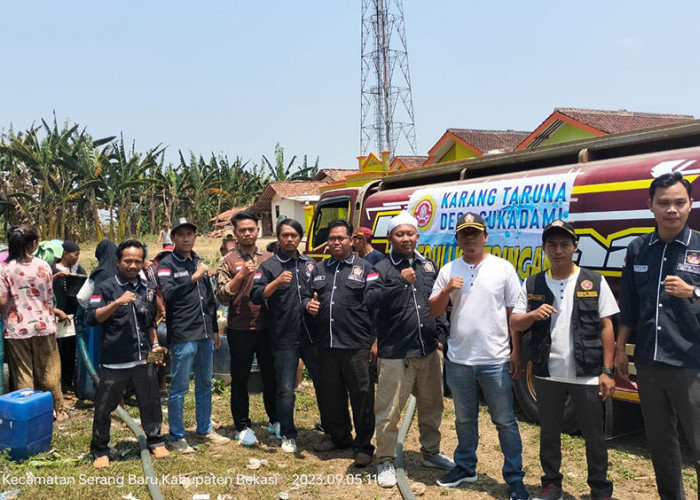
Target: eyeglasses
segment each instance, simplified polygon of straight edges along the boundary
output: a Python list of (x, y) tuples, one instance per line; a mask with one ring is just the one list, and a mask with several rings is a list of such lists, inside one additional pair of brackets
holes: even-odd
[(333, 243), (337, 242), (341, 243), (348, 239), (348, 237), (346, 236), (336, 236), (332, 237), (329, 237), (328, 240), (329, 243)]

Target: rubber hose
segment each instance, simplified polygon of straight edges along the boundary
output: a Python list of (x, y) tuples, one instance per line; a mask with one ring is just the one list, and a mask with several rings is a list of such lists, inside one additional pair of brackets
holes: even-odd
[(400, 493), (405, 500), (415, 500), (415, 496), (408, 482), (408, 479), (403, 464), (403, 452), (404, 442), (411, 425), (416, 409), (416, 398), (411, 394), (409, 398), (405, 415), (400, 429), (398, 435), (396, 449), (396, 465), (397, 483)]
[[(117, 405), (116, 413), (119, 417), (135, 435), (139, 444), (142, 466), (150, 495), (153, 500), (163, 500), (163, 496), (158, 484), (158, 480), (154, 472), (152, 458), (147, 445), (147, 438), (141, 427), (135, 422), (121, 405)], [(78, 350), (88, 372), (90, 376), (97, 386), (99, 382), (99, 377), (92, 363), (87, 350), (84, 337), (86, 328), (76, 328), (76, 333)], [(75, 314), (81, 318), (76, 318), (76, 322), (82, 321), (82, 314)]]

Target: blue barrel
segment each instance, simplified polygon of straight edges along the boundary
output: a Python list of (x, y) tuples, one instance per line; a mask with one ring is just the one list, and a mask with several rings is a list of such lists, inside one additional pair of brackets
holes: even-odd
[(0, 449), (9, 448), (9, 456), (14, 460), (23, 460), (38, 453), (50, 450), (53, 427), (53, 398), (50, 392), (34, 391), (30, 389), (21, 389), (10, 393), (0, 396)]
[[(76, 369), (76, 396), (81, 399), (95, 400), (96, 387), (84, 362), (83, 358), (80, 354), (77, 356)], [(100, 366), (100, 352), (102, 341), (102, 326), (91, 327), (84, 323), (83, 327), (87, 333), (85, 337), (86, 348), (90, 359), (96, 370)]]

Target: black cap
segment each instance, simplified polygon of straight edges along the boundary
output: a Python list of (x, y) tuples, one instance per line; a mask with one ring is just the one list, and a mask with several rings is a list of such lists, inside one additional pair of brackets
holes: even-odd
[(70, 253), (72, 252), (79, 251), (80, 249), (79, 245), (75, 242), (71, 240), (65, 240), (62, 244), (63, 251), (66, 253)]
[(486, 224), (483, 218), (478, 214), (469, 212), (464, 214), (459, 217), (457, 222), (455, 231), (458, 232), (464, 229), (473, 228), (482, 231), (486, 232)]
[(185, 218), (180, 218), (175, 220), (172, 224), (171, 229), (171, 234), (173, 234), (180, 228), (184, 226), (189, 226), (196, 232), (197, 228), (195, 224), (189, 220)]
[(572, 225), (569, 223), (559, 219), (553, 221), (544, 228), (542, 235), (542, 241), (544, 245), (547, 236), (558, 233), (563, 234), (572, 238), (575, 244), (578, 242), (578, 237)]

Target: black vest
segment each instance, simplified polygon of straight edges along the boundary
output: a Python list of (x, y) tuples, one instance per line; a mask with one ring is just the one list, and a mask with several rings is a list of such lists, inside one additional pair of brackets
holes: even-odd
[[(590, 377), (600, 375), (602, 367), (602, 351), (601, 328), (598, 304), (602, 276), (598, 273), (581, 268), (575, 287), (570, 329), (574, 344), (574, 355), (577, 377)], [(549, 377), (548, 362), (551, 349), (551, 334), (550, 330), (551, 318), (545, 320), (535, 321), (528, 331), (530, 335), (529, 341), (534, 376)], [(535, 310), (545, 303), (553, 305), (554, 297), (546, 282), (545, 276), (548, 271), (544, 271), (528, 278), (526, 282), (528, 306), (529, 311)]]

